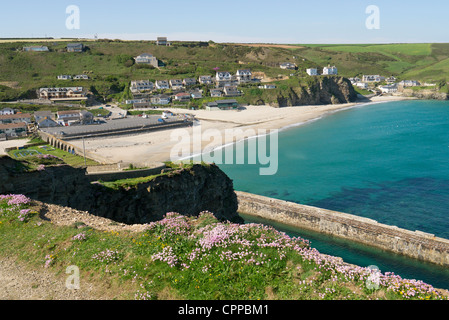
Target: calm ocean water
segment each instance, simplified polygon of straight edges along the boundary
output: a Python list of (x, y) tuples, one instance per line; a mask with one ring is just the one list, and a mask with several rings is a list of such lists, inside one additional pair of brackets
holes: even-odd
[[(401, 101), (368, 105), (338, 112), (298, 127), (290, 128), (279, 132), (279, 168), (277, 174), (272, 176), (259, 175), (259, 165), (219, 165), (233, 181), (235, 189), (294, 202), (353, 214), (374, 219), (381, 223), (411, 230), (419, 230), (449, 239), (449, 101)], [(449, 271), (435, 266), (333, 238), (297, 230), (287, 230), (292, 234), (307, 237), (320, 252), (342, 257), (345, 261), (363, 266), (376, 265), (384, 272), (391, 271), (404, 277), (423, 280), (437, 287), (449, 288)]]

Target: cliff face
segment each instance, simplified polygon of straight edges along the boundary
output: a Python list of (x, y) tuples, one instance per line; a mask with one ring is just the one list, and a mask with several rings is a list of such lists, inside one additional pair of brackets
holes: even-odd
[(352, 102), (357, 99), (357, 94), (348, 79), (341, 77), (319, 77), (308, 83), (308, 86), (302, 86), (289, 88), (287, 91), (280, 93), (275, 101), (270, 103), (273, 107), (283, 107), (291, 106), (312, 105), (335, 104), (340, 104)]
[(449, 98), (449, 94), (430, 89), (417, 91), (410, 89), (404, 89), (402, 92), (403, 96), (408, 97), (414, 97), (419, 99), (436, 100), (448, 100)]
[(115, 190), (107, 188), (99, 184), (91, 184), (85, 175), (85, 170), (74, 168), (69, 166), (47, 167), (45, 171), (38, 172), (20, 173), (20, 162), (7, 157), (0, 157), (0, 194), (24, 194), (33, 199), (47, 203), (70, 207), (78, 210), (87, 211), (92, 214), (128, 224), (145, 223), (162, 219), (165, 214), (173, 211), (184, 215), (193, 216), (207, 210), (213, 212), (218, 219), (241, 222), (237, 212), (237, 199), (234, 192), (232, 180), (215, 165), (206, 166), (196, 165), (190, 168), (178, 170), (172, 174), (157, 177), (149, 182), (140, 184), (132, 188)]

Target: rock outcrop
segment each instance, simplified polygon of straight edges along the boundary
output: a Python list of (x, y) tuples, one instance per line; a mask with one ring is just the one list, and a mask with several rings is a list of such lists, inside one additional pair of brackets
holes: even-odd
[(232, 182), (226, 174), (215, 165), (194, 165), (188, 168), (175, 170), (166, 175), (159, 176), (146, 183), (141, 183), (131, 188), (119, 188), (118, 190), (107, 188), (100, 184), (92, 184), (86, 176), (85, 169), (62, 166), (47, 167), (44, 171), (24, 172), (20, 170), (21, 163), (8, 157), (0, 157), (0, 194), (24, 194), (31, 198), (42, 202), (64, 206), (84, 211), (122, 223), (137, 224), (160, 220), (167, 212), (176, 212), (190, 216), (194, 216), (205, 210), (213, 212), (218, 219), (236, 222), (242, 222), (237, 213), (237, 201)]
[(406, 97), (414, 97), (419, 99), (432, 100), (449, 100), (449, 94), (435, 90), (429, 89), (419, 90), (405, 89), (402, 91), (402, 95)]
[(341, 104), (353, 102), (357, 100), (357, 94), (349, 80), (342, 77), (317, 77), (310, 81), (307, 86), (292, 87), (280, 92), (275, 101), (268, 103), (274, 107), (282, 107), (293, 106), (310, 105)]

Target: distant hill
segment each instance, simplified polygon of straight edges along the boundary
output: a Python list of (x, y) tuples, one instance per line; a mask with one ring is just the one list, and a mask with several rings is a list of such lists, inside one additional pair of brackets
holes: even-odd
[[(154, 41), (131, 41), (111, 40), (83, 41), (87, 49), (82, 53), (70, 53), (64, 52), (68, 41), (48, 40), (41, 42), (0, 42), (0, 83), (18, 83), (16, 87), (0, 86), (0, 100), (14, 99), (32, 94), (38, 87), (78, 85), (86, 87), (104, 97), (125, 92), (130, 81), (140, 79), (158, 80), (191, 77), (215, 73), (214, 69), (233, 72), (239, 69), (248, 68), (255, 72), (265, 73), (267, 77), (289, 76), (293, 72), (297, 76), (306, 78), (305, 69), (311, 67), (321, 68), (330, 64), (337, 66), (340, 75), (347, 78), (365, 74), (393, 75), (400, 79), (414, 79), (424, 81), (445, 81), (449, 70), (449, 44), (373, 44), (351, 45), (314, 45), (230, 44), (223, 44), (211, 42), (172, 42), (171, 46), (157, 46)], [(159, 59), (164, 67), (157, 69), (142, 68), (134, 64), (133, 58), (142, 53), (151, 53)], [(82, 74), (87, 73), (91, 79), (79, 81), (58, 81), (57, 76), (61, 74)], [(23, 46), (41, 44), (48, 46), (51, 52), (22, 52)], [(299, 67), (296, 72), (280, 69), (279, 64), (284, 62), (293, 62)]]

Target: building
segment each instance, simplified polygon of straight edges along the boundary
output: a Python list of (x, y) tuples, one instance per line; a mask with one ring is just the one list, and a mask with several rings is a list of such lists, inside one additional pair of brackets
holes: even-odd
[(318, 73), (318, 69), (316, 68), (308, 68), (306, 71), (309, 76), (316, 76), (320, 75)]
[(213, 81), (211, 76), (200, 76), (199, 79), (199, 83), (202, 84), (208, 85), (213, 84)]
[(357, 82), (352, 85), (359, 87), (357, 88), (366, 89), (364, 90), (369, 89), (369, 85), (367, 83), (361, 82)]
[(131, 93), (135, 94), (152, 91), (155, 88), (154, 83), (148, 80), (137, 80), (135, 81), (131, 81), (130, 89)]
[(362, 82), (380, 82), (386, 79), (385, 78), (379, 75), (363, 75), (362, 80)]
[(79, 115), (80, 117), (80, 123), (84, 125), (88, 125), (93, 123), (94, 119), (94, 117), (92, 113), (84, 110), (82, 110)]
[(48, 110), (49, 111), (35, 111), (34, 114), (34, 119), (35, 123), (39, 123), (41, 121), (45, 119), (52, 119), (53, 117), (53, 116), (52, 112)]
[(57, 114), (57, 123), (62, 126), (69, 126), (75, 123), (79, 123), (81, 116), (80, 110), (70, 110), (66, 111), (58, 111)]
[(210, 111), (227, 110), (236, 110), (239, 106), (238, 102), (236, 100), (232, 99), (233, 100), (220, 100), (213, 102), (208, 103), (206, 107), (206, 110)]
[(232, 74), (226, 71), (220, 71), (216, 73), (215, 81), (217, 87), (223, 87), (228, 86), (232, 84)]
[(191, 100), (191, 96), (190, 94), (185, 92), (182, 92), (177, 94), (174, 96), (175, 101), (184, 102), (189, 102)]
[(172, 79), (170, 80), (169, 81), (170, 87), (174, 90), (179, 90), (183, 89), (183, 82), (181, 80), (177, 79)]
[(202, 99), (203, 95), (202, 97), (202, 92), (198, 90), (195, 90), (190, 93), (192, 98), (195, 99)]
[(89, 80), (89, 79), (88, 75), (83, 74), (81, 75), (76, 75), (72, 78), (75, 80)]
[(87, 100), (87, 95), (83, 87), (65, 87), (63, 88), (40, 88), (38, 91), (38, 95), (39, 99), (42, 99), (54, 101), (75, 100)]
[(157, 95), (159, 96), (155, 96), (151, 97), (151, 102), (152, 104), (161, 105), (165, 105), (170, 104), (171, 100), (169, 96), (165, 95)]
[(237, 70), (236, 77), (238, 82), (240, 83), (244, 83), (251, 82), (252, 80), (252, 72), (248, 69), (245, 69), (241, 70)]
[(392, 76), (388, 78), (387, 77), (386, 81), (388, 84), (392, 84), (396, 82), (397, 81), (396, 77)]
[(276, 85), (272, 84), (267, 84), (263, 85), (257, 87), (260, 89), (276, 89)]
[(57, 76), (57, 79), (60, 80), (71, 80), (72, 78), (72, 76), (70, 75), (61, 75)]
[(60, 126), (57, 122), (50, 118), (46, 118), (42, 119), (38, 120), (40, 121), (36, 121), (38, 128), (49, 128), (58, 127)]
[(157, 80), (155, 84), (156, 85), (156, 89), (163, 90), (171, 89), (170, 88), (170, 86), (168, 81), (166, 80)]
[(327, 66), (329, 67), (324, 67), (323, 70), (323, 75), (338, 75), (338, 69), (334, 66)]
[(211, 89), (210, 92), (211, 97), (222, 97), (223, 93), (221, 89)]
[(290, 70), (296, 70), (297, 66), (296, 65), (292, 63), (287, 62), (285, 63), (281, 63), (280, 66), (281, 69)]
[(167, 40), (167, 37), (158, 37), (156, 43), (159, 46), (168, 46), (169, 44)]
[(0, 124), (0, 136), (13, 137), (22, 137), (27, 135), (27, 124), (23, 122), (19, 123), (16, 123)]
[(391, 85), (380, 86), (379, 88), (382, 93), (396, 93), (398, 90), (398, 86), (395, 84), (389, 84)]
[(23, 123), (25, 123), (27, 124), (31, 123), (31, 114), (27, 113), (19, 113), (17, 114), (12, 114), (0, 115), (0, 124)]
[(0, 111), (0, 115), (10, 115), (15, 114), (15, 110), (11, 108), (7, 107), (1, 110)]
[(241, 93), (238, 89), (237, 87), (233, 86), (227, 86), (223, 88), (223, 92), (225, 97), (236, 97), (241, 95)]
[(404, 80), (400, 82), (399, 81), (399, 86), (405, 87), (409, 87), (420, 86), (420, 82), (415, 80)]
[(31, 46), (27, 47), (23, 47), (23, 51), (28, 52), (48, 52), (49, 50), (50, 49), (46, 46)]
[(136, 57), (135, 60), (136, 64), (139, 64), (150, 65), (156, 68), (158, 67), (158, 59), (152, 55), (147, 53), (145, 53)]
[(183, 79), (183, 85), (186, 87), (193, 86), (197, 84), (197, 82), (195, 78), (187, 78)]
[(84, 51), (84, 45), (81, 43), (69, 43), (67, 46), (67, 52), (74, 52), (79, 53)]

